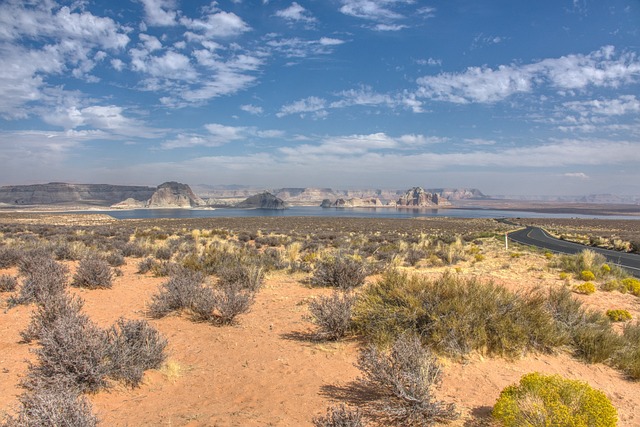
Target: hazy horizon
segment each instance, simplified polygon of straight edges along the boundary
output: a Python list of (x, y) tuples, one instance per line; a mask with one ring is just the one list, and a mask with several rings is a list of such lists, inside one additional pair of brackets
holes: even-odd
[(405, 189), (416, 186), (427, 188), (476, 188), (488, 195), (571, 196), (598, 194), (640, 195), (640, 3), (635, 1), (551, 0), (529, 3), (507, 1), (329, 0), (324, 1), (238, 0), (222, 1), (142, 0), (111, 2), (105, 0), (28, 2), (9, 0), (0, 3), (0, 44), (3, 66), (0, 75), (0, 185), (64, 182), (156, 186), (168, 180), (197, 185), (247, 185), (265, 188), (304, 187)]

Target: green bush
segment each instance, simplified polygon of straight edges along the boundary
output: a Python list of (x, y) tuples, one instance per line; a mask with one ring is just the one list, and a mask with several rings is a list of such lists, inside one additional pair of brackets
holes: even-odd
[(557, 427), (615, 427), (618, 419), (616, 410), (604, 393), (594, 389), (584, 382), (565, 379), (559, 376), (545, 376), (539, 373), (531, 373), (522, 377), (518, 385), (507, 386), (502, 392), (493, 409), (492, 416), (506, 427), (519, 427), (523, 426), (538, 427), (552, 426)]
[(622, 321), (631, 320), (632, 317), (628, 310), (616, 309), (614, 310), (607, 310), (606, 314), (609, 318), (611, 321), (618, 322)]
[(354, 327), (372, 342), (387, 343), (407, 332), (421, 336), (424, 342), (439, 352), (456, 356), (465, 355), (472, 351), (477, 351), (508, 356), (518, 356), (529, 350), (548, 351), (565, 341), (547, 308), (545, 296), (541, 292), (513, 293), (501, 286), (481, 282), (474, 278), (468, 280), (447, 272), (435, 281), (390, 270), (376, 283), (366, 288), (360, 295), (354, 311)]
[(616, 354), (614, 362), (615, 366), (626, 374), (631, 380), (640, 380), (640, 322), (632, 323), (630, 322), (624, 325), (623, 334), (624, 347), (618, 352)]

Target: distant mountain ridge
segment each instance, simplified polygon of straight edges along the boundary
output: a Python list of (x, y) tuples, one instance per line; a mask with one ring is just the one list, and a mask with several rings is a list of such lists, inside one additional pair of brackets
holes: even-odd
[(9, 205), (53, 205), (78, 203), (101, 206), (109, 206), (129, 198), (137, 200), (147, 200), (152, 196), (156, 189), (152, 187), (142, 186), (132, 186), (101, 184), (73, 184), (57, 182), (53, 182), (45, 184), (5, 186), (0, 187), (0, 203), (5, 203)]

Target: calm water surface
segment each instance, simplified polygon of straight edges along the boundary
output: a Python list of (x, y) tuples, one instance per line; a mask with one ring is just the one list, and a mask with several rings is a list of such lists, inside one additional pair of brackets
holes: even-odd
[(573, 214), (545, 213), (483, 209), (405, 209), (383, 208), (332, 208), (310, 207), (292, 207), (285, 210), (245, 209), (217, 209), (213, 210), (191, 209), (147, 209), (96, 211), (90, 211), (86, 213), (103, 213), (118, 219), (182, 218), (237, 217), (294, 217), (298, 216), (311, 217), (389, 218), (441, 217), (462, 218), (515, 218), (519, 217), (532, 218), (577, 218), (620, 219), (633, 219), (640, 220), (639, 216), (604, 216)]

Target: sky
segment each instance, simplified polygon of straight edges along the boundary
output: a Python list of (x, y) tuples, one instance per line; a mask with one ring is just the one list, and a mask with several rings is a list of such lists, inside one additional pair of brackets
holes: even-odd
[(640, 0), (609, 0), (445, 0), (241, 0), (219, 1), (173, 0), (0, 0), (0, 185), (60, 182), (153, 185), (172, 180), (194, 185), (248, 185), (266, 188), (307, 187), (406, 189), (415, 186), (477, 188), (489, 195), (523, 195), (640, 194)]

